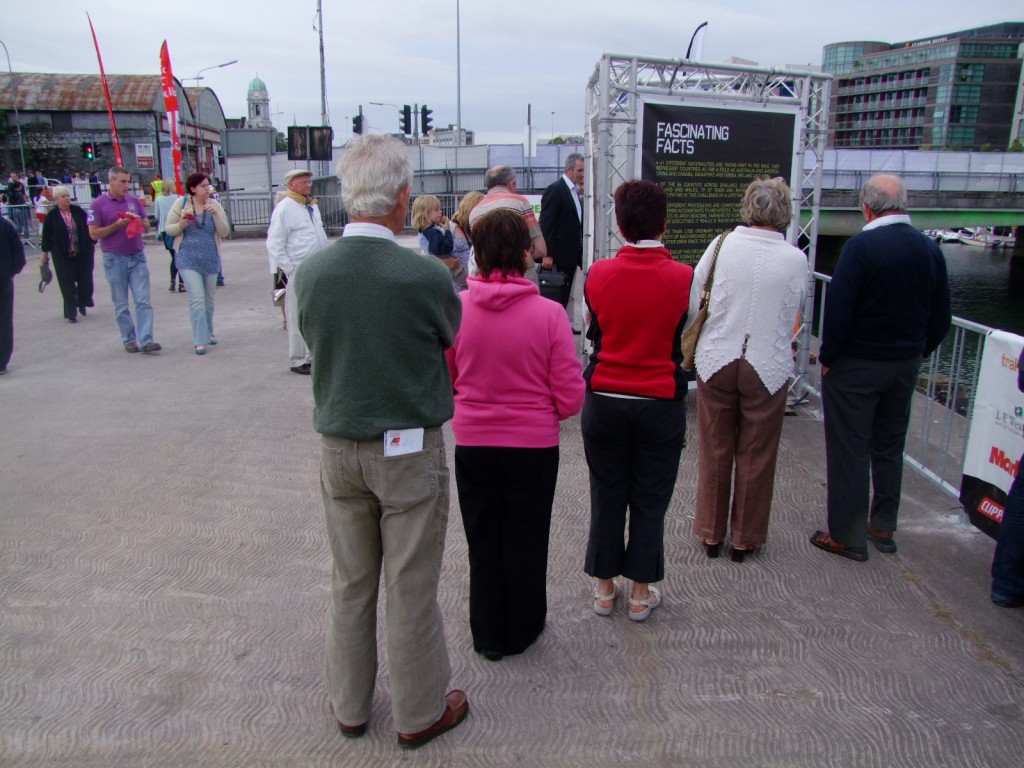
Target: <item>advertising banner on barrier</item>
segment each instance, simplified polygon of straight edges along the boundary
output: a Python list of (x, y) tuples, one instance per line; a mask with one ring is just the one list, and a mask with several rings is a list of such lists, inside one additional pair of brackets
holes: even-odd
[(739, 207), (747, 186), (756, 178), (782, 176), (792, 188), (797, 164), (800, 125), (797, 108), (783, 105), (759, 105), (752, 108), (751, 103), (725, 100), (714, 105), (644, 102), (638, 128), (641, 139), (640, 177), (657, 182), (668, 195), (668, 228), (663, 241), (676, 259), (694, 265), (717, 234), (741, 223)]
[(1018, 361), (1024, 341), (1022, 337), (1002, 331), (993, 331), (986, 339), (966, 450), (959, 498), (972, 523), (993, 538), (997, 537), (1009, 489), (1018, 470), (1024, 447), (1024, 394), (1018, 390)]

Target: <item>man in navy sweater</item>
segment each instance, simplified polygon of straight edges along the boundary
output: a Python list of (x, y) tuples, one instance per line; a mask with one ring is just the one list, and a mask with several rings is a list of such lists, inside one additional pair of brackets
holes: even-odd
[(877, 173), (866, 183), (859, 198), (866, 226), (845, 244), (828, 290), (819, 357), (822, 367), (822, 394), (826, 442), (828, 529), (814, 533), (810, 542), (820, 549), (859, 561), (868, 560), (867, 541), (871, 541), (880, 552), (893, 553), (898, 549), (894, 539), (900, 499), (904, 448), (911, 401), (921, 360), (939, 346), (952, 323), (946, 263), (937, 244), (910, 225), (904, 187), (897, 176)]

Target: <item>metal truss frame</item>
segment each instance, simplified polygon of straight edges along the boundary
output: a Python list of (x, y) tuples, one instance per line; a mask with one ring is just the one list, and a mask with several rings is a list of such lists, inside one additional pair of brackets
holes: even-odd
[[(620, 184), (636, 176), (638, 144), (637, 128), (640, 106), (645, 98), (693, 103), (723, 101), (797, 106), (800, 128), (794, 175), (794, 223), (787, 236), (790, 242), (802, 248), (808, 256), (808, 294), (802, 315), (802, 326), (798, 336), (797, 375), (790, 389), (792, 403), (806, 399), (814, 300), (814, 275), (824, 154), (826, 146), (831, 75), (800, 70), (780, 70), (750, 66), (608, 54), (603, 55), (588, 83), (586, 94), (586, 133), (590, 186), (586, 222), (587, 264), (612, 256), (622, 244), (614, 219), (614, 191)], [(801, 212), (811, 211), (806, 225), (801, 223)]]

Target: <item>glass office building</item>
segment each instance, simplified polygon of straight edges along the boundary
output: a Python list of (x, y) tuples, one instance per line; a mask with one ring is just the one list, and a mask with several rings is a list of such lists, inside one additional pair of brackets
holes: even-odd
[(822, 69), (835, 76), (830, 99), (829, 146), (837, 148), (957, 149), (972, 150), (987, 148), (1004, 151), (1010, 143), (1015, 108), (1022, 98), (1021, 59), (1024, 48), (1024, 22), (1008, 22), (919, 40), (891, 44), (877, 41), (839, 42), (824, 47)]

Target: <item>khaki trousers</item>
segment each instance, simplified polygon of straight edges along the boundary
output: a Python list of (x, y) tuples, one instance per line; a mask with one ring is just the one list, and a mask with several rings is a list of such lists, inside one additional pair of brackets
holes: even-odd
[(709, 542), (716, 543), (724, 539), (730, 519), (730, 490), (732, 490), (731, 521), (731, 546), (742, 549), (760, 546), (766, 542), (778, 450), (785, 410), (787, 389), (784, 385), (774, 395), (768, 392), (753, 367), (743, 358), (725, 365), (706, 382), (697, 379), (699, 470), (694, 533)]
[(425, 429), (423, 451), (394, 457), (383, 457), (383, 437), (362, 442), (322, 435), (321, 485), (329, 542), (333, 557), (332, 600), (327, 622), (326, 643), (327, 685), (336, 716), (342, 722), (351, 726), (366, 722), (370, 716), (378, 662), (376, 636), (378, 590), (382, 569), (384, 577), (387, 654), (394, 728), (406, 734), (426, 729), (442, 716), (451, 672), (437, 594), (449, 507), (449, 471), (440, 427)]

